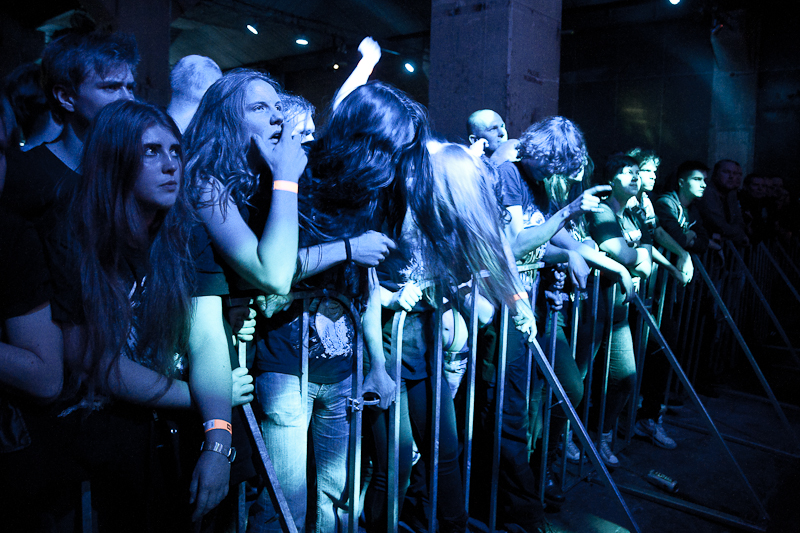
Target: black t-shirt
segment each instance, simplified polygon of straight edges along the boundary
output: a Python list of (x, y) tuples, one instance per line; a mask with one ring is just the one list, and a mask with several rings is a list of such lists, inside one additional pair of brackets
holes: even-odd
[(32, 223), (17, 215), (0, 208), (0, 322), (13, 317), (21, 316), (51, 299), (51, 289), (48, 271), (40, 239)]
[(81, 176), (69, 168), (44, 145), (40, 145), (27, 152), (12, 151), (9, 155), (5, 184), (0, 201), (0, 205), (38, 224), (47, 224), (48, 220), (41, 220), (58, 205), (69, 199), (80, 182)]
[(223, 296), (230, 293), (222, 258), (218, 256), (207, 230), (204, 224), (195, 224), (192, 230), (190, 248), (195, 267), (195, 284), (194, 297), (209, 296)]

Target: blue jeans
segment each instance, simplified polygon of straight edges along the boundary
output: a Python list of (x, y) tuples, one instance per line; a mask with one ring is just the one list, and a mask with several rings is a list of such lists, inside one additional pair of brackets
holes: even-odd
[[(316, 466), (316, 516), (314, 531), (320, 533), (345, 531), (348, 523), (347, 489), (349, 426), (347, 399), (351, 394), (351, 378), (332, 384), (308, 383), (307, 418), (303, 412), (303, 401), (300, 394), (300, 377), (292, 375), (268, 372), (256, 377), (256, 394), (261, 410), (261, 429), (281, 487), (299, 532), (305, 531), (308, 495), (307, 480), (307, 448), (309, 435), (312, 442)], [(260, 493), (258, 502), (251, 508), (248, 532), (282, 532), (277, 505), (272, 502), (268, 492), (264, 487)]]

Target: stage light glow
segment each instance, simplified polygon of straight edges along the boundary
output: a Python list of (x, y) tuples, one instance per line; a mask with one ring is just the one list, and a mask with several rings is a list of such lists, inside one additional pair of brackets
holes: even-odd
[(300, 37), (295, 40), (296, 44), (303, 46), (307, 46), (309, 43), (310, 42), (306, 39), (302, 37)]
[(672, 5), (676, 5), (680, 3), (680, 0), (669, 0), (669, 1)]
[(333, 69), (336, 70), (338, 70), (340, 67), (338, 63), (337, 63), (333, 65)]
[(410, 73), (413, 73), (415, 70), (415, 68), (413, 64), (407, 62), (404, 66), (406, 70)]
[(248, 24), (247, 26), (246, 26), (249, 31), (255, 35), (259, 34), (258, 33), (257, 29), (253, 26)]

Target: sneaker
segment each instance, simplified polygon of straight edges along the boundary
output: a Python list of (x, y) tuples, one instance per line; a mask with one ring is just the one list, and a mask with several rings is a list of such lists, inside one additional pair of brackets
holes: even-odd
[(614, 455), (610, 445), (612, 441), (612, 431), (608, 431), (607, 433), (603, 433), (597, 447), (600, 458), (605, 463), (607, 467), (616, 468), (619, 464), (619, 459)]
[(649, 437), (655, 445), (667, 449), (674, 449), (678, 446), (675, 441), (667, 435), (663, 427), (663, 417), (659, 417), (657, 422), (652, 419), (644, 419), (637, 422), (634, 429), (635, 434), (644, 437)]
[(576, 445), (573, 439), (573, 433), (571, 429), (568, 433), (567, 438), (566, 450), (565, 455), (568, 461), (572, 463), (579, 463), (580, 461), (581, 455), (579, 447)]

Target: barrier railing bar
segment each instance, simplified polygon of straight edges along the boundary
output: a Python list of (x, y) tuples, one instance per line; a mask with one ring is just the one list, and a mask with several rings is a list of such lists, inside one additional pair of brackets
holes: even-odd
[(586, 429), (580, 421), (574, 407), (569, 400), (563, 387), (556, 377), (554, 372), (537, 341), (534, 339), (529, 343), (533, 350), (534, 357), (538, 365), (574, 427), (581, 441), (587, 449), (588, 455), (595, 468), (612, 491), (623, 509), (634, 531), (640, 533), (639, 527), (607, 468), (600, 458), (598, 453), (588, 434)]
[[(600, 275), (598, 270), (594, 270), (593, 275), (592, 314), (589, 360), (587, 363), (587, 375), (584, 384), (585, 395), (591, 395), (593, 380), (593, 367), (596, 344), (595, 338), (596, 324), (599, 309), (600, 289)], [(582, 415), (582, 419), (584, 426), (588, 426), (589, 414), (590, 400), (588, 397), (583, 401), (584, 407)], [(579, 479), (584, 478), (584, 454), (585, 450), (582, 440), (579, 446), (581, 454), (579, 462)]]
[(439, 444), (440, 432), (442, 385), (444, 363), (443, 356), (442, 330), (443, 308), (443, 286), (439, 282), (435, 286), (435, 301), (436, 305), (435, 318), (435, 349), (433, 369), (433, 392), (434, 396), (432, 406), (430, 436), (431, 434), (431, 443), (429, 489), (429, 532), (434, 533), (436, 529), (436, 520), (438, 497)]
[[(361, 446), (362, 424), (362, 408), (351, 409), (349, 457), (349, 510), (348, 533), (358, 533), (358, 524), (359, 518), (357, 510), (358, 507), (361, 475)], [(361, 321), (357, 319), (358, 315), (351, 303), (347, 301), (353, 321), (356, 339), (355, 367), (352, 379), (352, 398), (361, 402), (363, 394), (362, 388), (363, 372), (363, 345), (364, 341)]]
[(400, 403), (402, 380), (402, 359), (403, 329), (407, 314), (405, 310), (401, 309), (395, 313), (393, 320), (391, 349), (395, 364), (394, 372), (396, 401), (389, 407), (389, 438), (390, 438), (387, 479), (387, 531), (397, 533), (399, 525), (399, 448), (401, 417)]
[[(277, 503), (282, 529), (287, 533), (297, 533), (297, 529), (286, 500), (277, 478), (277, 474), (270, 458), (262, 433), (251, 404), (241, 405), (259, 455), (260, 463), (266, 475), (267, 487), (272, 501)], [(240, 342), (238, 346), (238, 353), (240, 366), (246, 366), (246, 343)], [(304, 349), (305, 358), (307, 359), (308, 350)], [(240, 525), (242, 521), (241, 515), (238, 520)], [(238, 499), (243, 499), (243, 493)]]
[(494, 533), (497, 522), (497, 500), (501, 449), (502, 443), (502, 427), (504, 392), (506, 369), (508, 324), (509, 312), (507, 306), (502, 306), (501, 317), (499, 353), (496, 370), (495, 413), (495, 429), (490, 494), (490, 508), (488, 529), (489, 533)]
[(790, 353), (797, 364), (800, 366), (800, 360), (785, 331), (771, 308), (764, 295), (759, 288), (755, 280), (750, 272), (747, 268), (741, 256), (732, 244), (729, 242), (729, 247), (734, 257), (742, 264), (746, 277), (749, 281), (753, 289), (765, 308), (780, 336), (789, 349)]
[(800, 442), (771, 388), (762, 371), (734, 320), (719, 294), (711, 281), (710, 277), (702, 265), (699, 265), (699, 271), (705, 282), (709, 291), (716, 302), (724, 317), (740, 346), (744, 354), (751, 366), (777, 414), (789, 435), (795, 448), (800, 451)]
[[(794, 459), (800, 458), (800, 454), (793, 453), (770, 446), (748, 439), (727, 433), (720, 433), (725, 440), (734, 443), (756, 449), (787, 458)], [(673, 419), (669, 421), (669, 425), (686, 429), (706, 434), (712, 434), (709, 430), (697, 425), (677, 419)]]
[(471, 298), (472, 310), (470, 324), (470, 353), (468, 361), (467, 372), (466, 409), (464, 437), (463, 468), (463, 476), (465, 504), (465, 510), (469, 515), (469, 506), (470, 502), (472, 454), (473, 442), (475, 407), (476, 383), (478, 336), (478, 326), (477, 303), (479, 292), (477, 280), (473, 280), (471, 291)]
[[(586, 294), (586, 290), (575, 290), (571, 296), (571, 328), (570, 330), (571, 352), (573, 360), (577, 360), (578, 325), (580, 314), (580, 308), (581, 296)], [(565, 490), (567, 463), (566, 455), (569, 442), (568, 437), (570, 429), (569, 419), (565, 425), (563, 436), (563, 459), (561, 462), (561, 468), (560, 485), (563, 492)]]
[[(552, 393), (550, 385), (546, 382), (544, 385), (540, 404), (543, 408), (542, 436), (539, 487), (539, 498), (543, 508), (545, 504), (545, 492), (548, 463), (548, 454), (550, 434), (550, 430), (552, 402)], [(551, 368), (555, 369), (555, 358), (557, 346), (557, 338), (558, 318), (559, 312), (551, 308), (548, 313), (550, 317), (550, 335), (548, 339), (550, 351), (549, 355)], [(529, 401), (526, 405), (530, 405)], [(527, 351), (532, 354), (530, 350)]]
[(800, 278), (800, 269), (786, 251), (784, 247), (776, 240), (774, 243), (779, 251), (783, 256), (794, 271), (796, 275)]
[(638, 295), (634, 295), (633, 301), (639, 310), (645, 317), (657, 341), (661, 346), (676, 374), (688, 392), (691, 398), (702, 413), (708, 424), (711, 428), (718, 441), (729, 457), (735, 468), (754, 500), (763, 519), (767, 519), (768, 515), (761, 501), (724, 440), (682, 368), (676, 359), (672, 350), (661, 333), (656, 326), (654, 319)]
[[(609, 290), (609, 298), (607, 304), (607, 319), (606, 348), (605, 359), (603, 369), (604, 373), (601, 394), (601, 400), (599, 413), (598, 430), (598, 440), (602, 438), (605, 425), (605, 414), (607, 403), (607, 397), (610, 374), (610, 364), (613, 332), (614, 316), (614, 310), (616, 298), (616, 284), (612, 284)], [(612, 448), (616, 436), (612, 434)]]
[[(627, 426), (625, 434), (625, 441), (626, 445), (630, 444), (634, 431), (636, 420), (636, 416), (643, 378), (643, 372), (646, 355), (648, 336), (648, 329), (644, 323), (643, 317), (637, 317), (636, 336), (637, 343), (636, 358), (636, 379), (631, 397), (628, 402), (628, 415)], [(651, 283), (647, 283), (644, 279), (641, 286), (641, 291), (645, 296), (645, 302), (650, 289), (654, 289)], [(662, 269), (656, 269), (656, 277), (660, 273)]]
[(674, 508), (678, 510), (704, 518), (744, 531), (756, 533), (763, 533), (767, 531), (766, 525), (762, 525), (754, 524), (736, 516), (683, 500), (679, 498), (649, 490), (631, 486), (624, 484), (619, 484), (618, 487), (623, 492)]
[(766, 247), (762, 241), (759, 245), (759, 248), (765, 256), (774, 267), (786, 284), (790, 291), (794, 296), (796, 300), (800, 303), (800, 295), (795, 288), (784, 271), (779, 265), (773, 256)]

